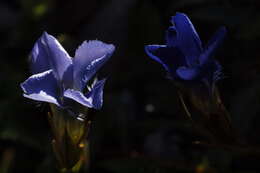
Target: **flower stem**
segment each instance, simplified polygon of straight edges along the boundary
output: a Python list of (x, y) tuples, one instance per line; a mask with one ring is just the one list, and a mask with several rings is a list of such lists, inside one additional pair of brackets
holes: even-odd
[(87, 137), (89, 130), (91, 124), (89, 120), (85, 120), (81, 121), (70, 115), (68, 111), (61, 109), (54, 105), (50, 105), (51, 107), (51, 113), (48, 114), (49, 122), (52, 130), (53, 136), (52, 144), (54, 153), (59, 166), (60, 173), (78, 173), (82, 169), (87, 167), (87, 163), (89, 160), (89, 151)]
[[(232, 126), (230, 117), (229, 113), (226, 109), (222, 102), (218, 91), (216, 86), (212, 92), (213, 93), (208, 93), (206, 89), (202, 87), (198, 87), (196, 88), (192, 88), (178, 89), (178, 93), (180, 100), (185, 112), (190, 120), (194, 129), (202, 135), (208, 138), (210, 143), (229, 144), (227, 145), (234, 144), (238, 144), (240, 143), (239, 139)], [(188, 101), (189, 108), (185, 102)]]

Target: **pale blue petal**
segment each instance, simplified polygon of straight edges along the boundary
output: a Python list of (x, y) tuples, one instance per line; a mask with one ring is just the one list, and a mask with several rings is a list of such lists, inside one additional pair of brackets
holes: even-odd
[(101, 108), (103, 104), (103, 90), (106, 79), (104, 79), (99, 81), (98, 81), (94, 83), (92, 89), (87, 93), (86, 97), (91, 97), (93, 100), (93, 107), (96, 109), (101, 109)]
[(43, 37), (43, 34), (36, 42), (31, 52), (29, 61), (30, 61), (31, 72), (34, 74), (40, 73), (49, 70), (51, 68), (49, 62), (48, 57), (47, 59), (48, 53), (47, 54), (45, 46), (42, 41)]
[(187, 61), (191, 67), (196, 64), (197, 64), (199, 55), (201, 54), (202, 50), (202, 46), (201, 41), (193, 25), (189, 19), (185, 14), (181, 13), (176, 13), (176, 14), (172, 19), (173, 22), (177, 31), (177, 44), (179, 48), (185, 56)]
[(80, 91), (72, 89), (67, 89), (66, 91), (65, 89), (64, 96), (65, 97), (69, 98), (87, 107), (91, 108), (93, 107), (92, 103), (93, 101), (91, 97), (89, 98), (88, 98)]
[(73, 75), (74, 81), (74, 87), (80, 90), (84, 90), (83, 89), (86, 85), (86, 84), (92, 77), (103, 65), (110, 57), (113, 53), (115, 49), (115, 46), (111, 44), (107, 44), (97, 40), (92, 40), (94, 41), (86, 41), (82, 43), (82, 44), (77, 50), (75, 54), (75, 58), (73, 59), (74, 69)]
[(53, 74), (52, 70), (48, 70), (48, 71), (41, 73), (33, 75), (26, 80), (26, 81), (21, 84), (21, 88), (22, 88), (24, 93), (24, 97), (31, 98), (29, 99), (40, 101), (47, 102), (55, 104), (59, 106), (58, 99), (59, 97), (57, 81)]
[(68, 88), (72, 88), (74, 87), (73, 80), (73, 73), (74, 65), (72, 64), (70, 65), (69, 65), (63, 75), (62, 81), (63, 85), (63, 88), (67, 89)]
[(45, 48), (48, 60), (52, 70), (53, 70), (54, 75), (57, 79), (61, 81), (63, 78), (64, 73), (66, 72), (68, 67), (72, 64), (72, 60), (71, 58), (66, 51), (54, 37), (50, 35), (46, 32), (44, 32), (41, 40)]
[(81, 92), (77, 90), (72, 89), (68, 89), (64, 92), (64, 96), (68, 98), (72, 99), (77, 102), (87, 107), (92, 108), (99, 109), (102, 107), (103, 101), (103, 89), (105, 82), (105, 80), (101, 80), (101, 81), (96, 82), (91, 90), (85, 95)]

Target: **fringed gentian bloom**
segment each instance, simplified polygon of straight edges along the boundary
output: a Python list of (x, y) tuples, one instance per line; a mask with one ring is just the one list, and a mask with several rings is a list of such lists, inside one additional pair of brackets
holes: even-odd
[(168, 73), (170, 78), (177, 80), (192, 82), (199, 82), (204, 81), (207, 85), (211, 85), (219, 79), (221, 75), (221, 67), (217, 61), (213, 57), (215, 51), (219, 46), (225, 35), (226, 31), (225, 27), (221, 27), (213, 36), (205, 47), (203, 47), (200, 39), (193, 25), (189, 19), (185, 14), (181, 13), (177, 13), (171, 20), (173, 26), (170, 26), (166, 32), (166, 45), (149, 45), (145, 46), (145, 50), (148, 55), (153, 59), (162, 64)]
[(115, 47), (111, 44), (107, 44), (97, 40), (85, 42), (76, 50), (75, 57), (71, 58), (69, 55), (54, 37), (44, 32), (42, 36), (37, 40), (32, 50), (30, 60), (32, 73), (34, 74), (21, 84), (25, 97), (38, 101), (46, 102), (50, 103), (51, 111), (48, 116), (53, 135), (52, 146), (57, 160), (59, 164), (60, 172), (78, 172), (88, 161), (88, 153), (89, 153), (87, 136), (91, 122), (89, 118), (86, 118), (88, 108), (100, 109), (102, 107), (103, 97), (103, 88), (105, 83), (105, 79), (93, 82), (91, 86), (87, 86), (87, 84), (96, 73), (110, 57), (114, 51)]
[[(219, 47), (226, 33), (225, 27), (220, 27), (207, 44), (207, 45), (203, 47), (200, 39), (193, 25), (187, 16), (182, 13), (177, 13), (171, 20), (173, 26), (170, 26), (166, 32), (166, 45), (149, 45), (145, 46), (145, 50), (148, 55), (157, 62), (161, 63), (168, 73), (169, 77), (176, 82), (179, 96), (182, 104), (189, 118), (193, 120), (194, 111), (198, 111), (200, 116), (196, 117), (197, 126), (208, 130), (208, 133), (212, 135), (211, 142), (216, 142), (229, 143), (235, 140), (232, 131), (229, 114), (222, 103), (217, 89), (214, 84), (222, 77), (221, 66), (213, 57), (217, 48)], [(184, 98), (189, 99), (189, 106), (193, 108), (193, 112), (188, 111), (191, 110), (186, 106)]]
[(52, 103), (61, 108), (68, 109), (72, 109), (72, 101), (78, 102), (80, 104), (89, 108), (101, 109), (103, 98), (103, 89), (105, 80), (95, 81), (92, 86), (86, 94), (82, 91), (85, 91), (88, 82), (96, 73), (100, 68), (109, 58), (112, 54), (115, 48), (112, 44), (106, 44), (100, 41), (95, 40), (93, 41), (86, 41), (76, 50), (75, 57), (71, 58), (69, 55), (54, 37), (44, 32), (42, 36), (36, 42), (31, 53), (31, 70), (34, 75), (30, 77), (24, 82), (21, 85), (24, 92), (24, 96), (34, 100)]

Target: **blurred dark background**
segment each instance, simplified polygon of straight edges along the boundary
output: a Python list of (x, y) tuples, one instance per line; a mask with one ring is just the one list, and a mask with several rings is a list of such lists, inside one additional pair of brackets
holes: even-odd
[(226, 78), (220, 81), (218, 85), (223, 100), (232, 117), (232, 123), (248, 146), (260, 147), (260, 90), (260, 55), (259, 51), (260, 31), (260, 2), (256, 0), (74, 0), (0, 0), (0, 7), (0, 147), (0, 173), (32, 172), (36, 173), (57, 172), (51, 148), (51, 133), (47, 119), (48, 104), (37, 103), (22, 97), (22, 91), (19, 84), (31, 75), (29, 71), (28, 56), (37, 38), (45, 31), (57, 37), (72, 57), (76, 48), (85, 40), (97, 39), (116, 45), (116, 51), (110, 60), (100, 72), (99, 77), (108, 77), (104, 93), (104, 107), (99, 111), (91, 111), (94, 118), (90, 135), (91, 159), (91, 172), (120, 173), (137, 173), (141, 172), (158, 173), (167, 172), (190, 173), (256, 173), (260, 171), (259, 157), (246, 156), (220, 149), (214, 149), (199, 147), (191, 143), (198, 139), (185, 115), (180, 103), (175, 89), (170, 81), (166, 79), (166, 74), (161, 65), (148, 58), (144, 51), (144, 44), (164, 44), (164, 32), (170, 24), (170, 17), (177, 12), (184, 12), (189, 16), (196, 28), (205, 45), (217, 28), (223, 25), (227, 27), (228, 33), (224, 43), (217, 53), (216, 57), (223, 66)]

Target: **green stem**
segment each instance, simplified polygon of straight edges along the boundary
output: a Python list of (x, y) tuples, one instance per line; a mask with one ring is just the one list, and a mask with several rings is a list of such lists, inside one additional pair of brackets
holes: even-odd
[(52, 113), (49, 113), (49, 120), (50, 124), (53, 134), (53, 141), (52, 139), (53, 150), (57, 160), (59, 167), (60, 173), (78, 173), (84, 166), (89, 159), (88, 150), (89, 150), (88, 146), (87, 135), (89, 130), (90, 124), (90, 120), (86, 120), (81, 121), (73, 117), (65, 110), (59, 108), (54, 105), (51, 105), (51, 109)]

